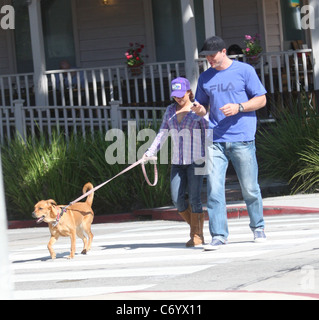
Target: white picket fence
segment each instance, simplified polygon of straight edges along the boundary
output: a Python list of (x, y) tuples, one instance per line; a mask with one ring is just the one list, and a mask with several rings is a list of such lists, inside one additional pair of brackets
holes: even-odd
[(28, 136), (35, 137), (42, 133), (50, 139), (53, 132), (63, 133), (67, 140), (74, 134), (79, 134), (84, 137), (88, 134), (94, 135), (97, 131), (104, 135), (110, 128), (126, 129), (129, 121), (136, 121), (138, 127), (147, 127), (155, 123), (159, 124), (162, 119), (166, 108), (153, 106), (138, 107), (124, 106), (120, 106), (119, 101), (113, 101), (110, 106), (70, 107), (61, 106), (55, 107), (51, 106), (47, 107), (37, 107), (23, 106), (23, 100), (16, 100), (13, 107), (4, 107), (0, 106), (0, 141), (2, 144), (12, 139), (17, 133), (24, 138)]
[(174, 61), (176, 62), (154, 63), (145, 64), (139, 68), (129, 68), (123, 65), (108, 67), (77, 69), (50, 71), (46, 72), (47, 79), (48, 101), (48, 105), (77, 106), (106, 106), (111, 101), (120, 101), (125, 104), (155, 103), (159, 101), (165, 102), (169, 99), (171, 91), (171, 82), (174, 78), (185, 75), (185, 61)]

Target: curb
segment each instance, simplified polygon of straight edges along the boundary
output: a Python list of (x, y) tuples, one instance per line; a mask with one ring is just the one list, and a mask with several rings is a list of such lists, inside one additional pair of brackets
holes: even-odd
[[(166, 208), (148, 209), (137, 210), (130, 213), (118, 214), (95, 216), (93, 224), (113, 223), (130, 222), (137, 221), (154, 220), (177, 221), (183, 221), (182, 217), (178, 213), (177, 209), (170, 207), (164, 207)], [(278, 207), (268, 206), (264, 206), (264, 216), (286, 215), (291, 214), (319, 214), (319, 208), (295, 207), (284, 206)], [(8, 221), (8, 229), (40, 228), (47, 227), (47, 224), (43, 224), (37, 225), (35, 220), (28, 220), (26, 221)], [(239, 218), (248, 216), (248, 212), (246, 206), (227, 206), (227, 215), (229, 219)], [(203, 207), (206, 214), (206, 220), (208, 220), (207, 208)]]

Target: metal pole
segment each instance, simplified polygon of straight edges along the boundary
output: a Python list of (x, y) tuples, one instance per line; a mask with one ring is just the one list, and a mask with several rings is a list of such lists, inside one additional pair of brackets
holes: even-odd
[(186, 64), (186, 76), (190, 82), (193, 92), (197, 91), (196, 90), (198, 77), (196, 70), (197, 70), (196, 60), (198, 59), (198, 54), (197, 41), (195, 19), (194, 0), (181, 0), (181, 5), (183, 25), (183, 32), (185, 41), (184, 41)]
[(11, 300), (13, 297), (13, 286), (11, 269), (9, 259), (8, 243), (7, 234), (7, 221), (5, 204), (4, 189), (2, 171), (1, 154), (0, 150), (0, 300)]

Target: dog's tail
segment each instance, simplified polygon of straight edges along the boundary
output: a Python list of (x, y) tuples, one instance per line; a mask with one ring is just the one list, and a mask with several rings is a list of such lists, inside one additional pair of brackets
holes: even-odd
[[(89, 191), (93, 189), (94, 188), (91, 182), (87, 183), (83, 188), (83, 194), (84, 194)], [(91, 207), (92, 207), (94, 196), (94, 192), (90, 194), (87, 198), (86, 203)]]

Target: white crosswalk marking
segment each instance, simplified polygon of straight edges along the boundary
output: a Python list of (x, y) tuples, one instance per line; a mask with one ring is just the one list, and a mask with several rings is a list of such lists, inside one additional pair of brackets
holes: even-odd
[[(82, 241), (77, 241), (77, 253), (74, 260), (65, 259), (69, 254), (70, 242), (68, 238), (61, 238), (54, 247), (58, 258), (53, 262), (49, 256), (46, 246), (49, 239), (49, 233), (47, 229), (9, 230), (10, 254), (14, 276), (16, 299), (53, 299), (86, 297), (111, 293), (133, 291), (142, 291), (154, 287), (164, 279), (189, 276), (213, 268), (218, 264), (224, 264), (239, 260), (243, 261), (271, 253), (277, 250), (288, 249), (312, 241), (319, 241), (319, 215), (303, 216), (293, 216), (276, 216), (266, 218), (268, 242), (261, 244), (255, 244), (251, 232), (248, 227), (249, 221), (246, 217), (239, 220), (229, 220), (229, 227), (230, 231), (229, 244), (219, 251), (215, 252), (203, 252), (201, 247), (190, 249), (185, 248), (185, 244), (188, 240), (189, 228), (185, 223), (168, 221), (157, 221), (94, 225), (93, 230), (94, 236), (92, 251), (85, 256), (80, 255), (82, 247)], [(211, 239), (208, 230), (208, 221), (205, 225), (206, 243)]]

